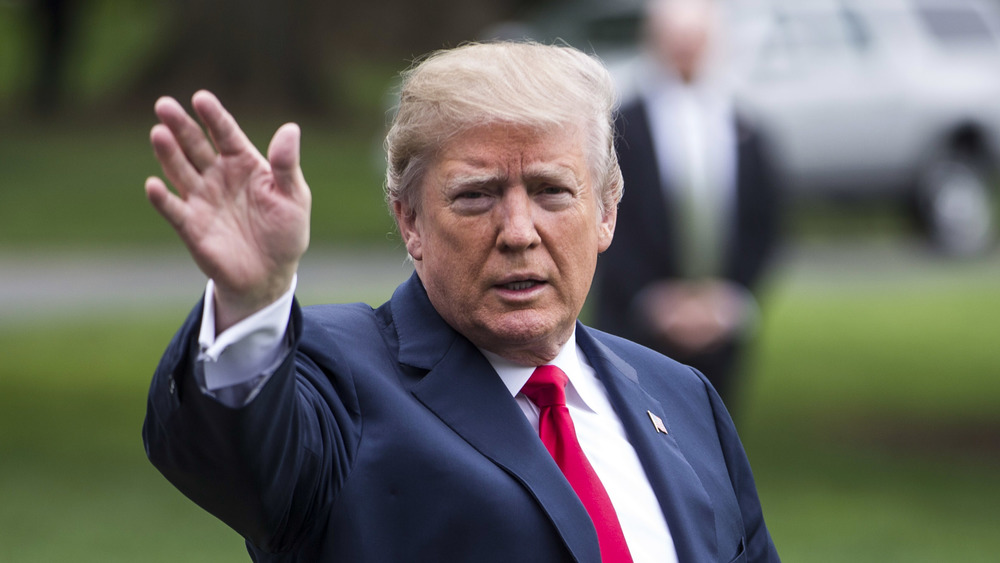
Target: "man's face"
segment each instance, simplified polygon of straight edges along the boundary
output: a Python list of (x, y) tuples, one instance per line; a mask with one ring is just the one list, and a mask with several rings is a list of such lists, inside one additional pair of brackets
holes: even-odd
[(419, 189), (418, 213), (398, 203), (394, 208), (408, 252), (436, 310), (453, 327), (478, 346), (524, 365), (536, 365), (551, 360), (568, 339), (589, 291), (598, 255), (611, 244), (617, 211), (611, 208), (601, 216), (584, 148), (583, 137), (576, 128), (544, 130), (498, 124), (473, 128), (451, 139), (433, 159)]
[(675, 71), (684, 82), (693, 82), (701, 70), (709, 50), (712, 37), (712, 14), (707, 4), (689, 3), (673, 4), (654, 13), (650, 29), (656, 57), (664, 64)]

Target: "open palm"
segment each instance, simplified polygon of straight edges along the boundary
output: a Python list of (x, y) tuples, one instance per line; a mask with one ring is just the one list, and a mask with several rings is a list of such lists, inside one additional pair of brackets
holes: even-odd
[(151, 177), (144, 184), (148, 199), (161, 215), (170, 223), (187, 246), (198, 266), (216, 284), (217, 323), (228, 326), (272, 302), (289, 288), (300, 258), (308, 246), (311, 195), (299, 165), (299, 128), (293, 124), (285, 124), (276, 131), (271, 141), (266, 159), (257, 150), (215, 96), (200, 90), (192, 97), (192, 106), (207, 130), (207, 134), (176, 100), (165, 96), (156, 102), (155, 111), (160, 121), (151, 131), (151, 141), (166, 178), (177, 192), (171, 192), (161, 178)]

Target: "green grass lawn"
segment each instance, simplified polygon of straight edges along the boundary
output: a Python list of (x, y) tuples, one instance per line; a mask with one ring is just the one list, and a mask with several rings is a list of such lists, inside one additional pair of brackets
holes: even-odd
[[(960, 274), (940, 282), (899, 287), (836, 286), (808, 287), (779, 281), (772, 294), (753, 364), (753, 377), (739, 421), (756, 474), (769, 525), (785, 562), (989, 562), (1000, 552), (1000, 440), (1000, 347), (996, 346), (1000, 293), (990, 276)], [(61, 561), (247, 561), (241, 540), (175, 491), (145, 460), (139, 435), (149, 375), (184, 311), (139, 312), (53, 324), (40, 321), (20, 327), (0, 327), (0, 543), (0, 560), (22, 563)]]
[(924, 284), (919, 280), (870, 288), (861, 287), (813, 289), (779, 286), (770, 304), (754, 364), (754, 381), (740, 419), (745, 443), (752, 461), (772, 533), (785, 561), (895, 562), (994, 561), (1000, 545), (996, 531), (1000, 523), (1000, 398), (1000, 293), (995, 278), (957, 275), (954, 280)]
[[(151, 115), (149, 122), (132, 125), (123, 123), (86, 130), (86, 123), (76, 127), (8, 124), (23, 130), (17, 135), (0, 135), (0, 243), (22, 246), (139, 246), (177, 244), (175, 235), (144, 198), (143, 183), (147, 176), (160, 173), (148, 142), (148, 131), (154, 122)], [(384, 239), (394, 228), (382, 197), (376, 132), (350, 131), (304, 125), (302, 163), (313, 192), (312, 236), (317, 243)], [(251, 125), (250, 136), (263, 151), (273, 130), (280, 123)]]
[(247, 561), (240, 538), (183, 498), (145, 460), (140, 433), (149, 376), (181, 313), (153, 315), (155, 321), (130, 317), (100, 318), (61, 324), (34, 323), (24, 327), (0, 329), (0, 355), (5, 359), (0, 375), (0, 562), (104, 561)]

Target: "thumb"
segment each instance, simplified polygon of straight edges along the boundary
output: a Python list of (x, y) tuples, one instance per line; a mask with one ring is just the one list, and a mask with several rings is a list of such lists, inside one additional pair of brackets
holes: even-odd
[(306, 185), (300, 166), (300, 142), (301, 132), (299, 126), (294, 123), (286, 123), (277, 130), (272, 138), (268, 150), (268, 157), (277, 187), (287, 193), (291, 193)]

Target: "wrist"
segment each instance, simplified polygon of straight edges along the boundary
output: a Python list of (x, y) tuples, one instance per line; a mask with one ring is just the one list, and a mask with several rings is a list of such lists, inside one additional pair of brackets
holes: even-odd
[(248, 289), (232, 289), (215, 282), (212, 296), (215, 312), (215, 334), (220, 334), (225, 330), (275, 302), (292, 289), (295, 279), (294, 269), (290, 274), (271, 278), (267, 283), (260, 286)]

